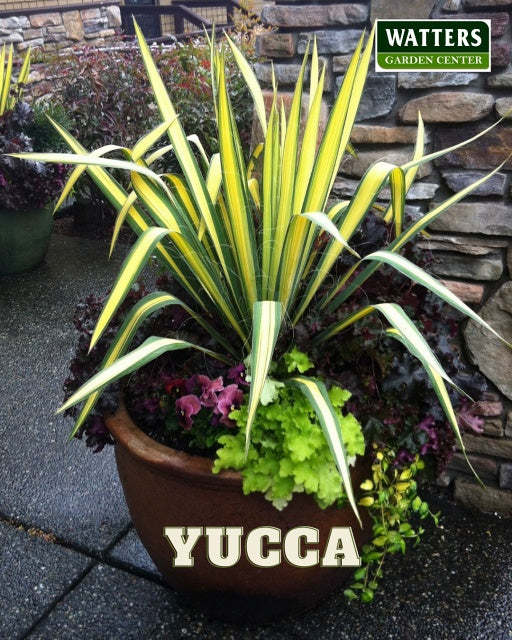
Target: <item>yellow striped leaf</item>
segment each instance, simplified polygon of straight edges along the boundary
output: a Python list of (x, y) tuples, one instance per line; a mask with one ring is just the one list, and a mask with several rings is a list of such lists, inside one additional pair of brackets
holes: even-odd
[(341, 320), (333, 324), (323, 331), (315, 336), (311, 341), (311, 345), (316, 345), (326, 341), (363, 318), (370, 314), (374, 311), (374, 307), (370, 305), (350, 314)]
[(512, 345), (505, 340), (484, 320), (453, 293), (442, 283), (401, 255), (387, 251), (377, 251), (365, 257), (364, 260), (376, 261), (380, 263), (386, 263), (413, 281), (427, 288), (440, 298), (470, 318), (484, 327), (491, 333), (501, 340), (508, 346), (512, 348)]
[(59, 413), (84, 400), (94, 392), (103, 390), (109, 384), (147, 364), (166, 352), (188, 348), (193, 348), (228, 364), (232, 362), (219, 354), (189, 342), (170, 338), (150, 337), (140, 346), (117, 360), (107, 368), (99, 372), (92, 377), (59, 408)]
[(17, 80), (17, 84), (25, 84), (27, 83), (30, 71), (30, 67), (31, 47), (29, 47), (25, 55)]
[(124, 261), (121, 267), (113, 288), (97, 322), (93, 335), (91, 339), (90, 350), (94, 347), (127, 294), (133, 283), (140, 273), (146, 264), (149, 257), (157, 244), (169, 233), (168, 229), (164, 229), (156, 227), (151, 227), (141, 234)]
[(413, 323), (400, 306), (394, 303), (381, 303), (372, 306), (385, 316), (388, 321), (399, 333), (403, 342), (411, 354), (417, 357), (422, 363), (427, 365), (438, 375), (457, 388), (443, 368), (439, 361), (432, 351), (425, 339)]
[[(446, 211), (454, 204), (462, 199), (469, 194), (480, 185), (484, 183), (502, 168), (506, 160), (494, 170), (452, 196), (427, 213), (401, 233), (401, 235), (388, 244), (387, 249), (389, 251), (397, 252), (417, 235), (425, 229), (438, 217)], [(324, 302), (322, 307), (331, 312), (337, 308), (355, 292), (378, 268), (379, 264), (377, 262), (369, 265), (350, 282), (351, 283), (340, 290), (340, 282), (334, 286)]]
[(213, 246), (220, 261), (225, 278), (231, 281), (233, 265), (229, 259), (229, 252), (225, 250), (227, 245), (226, 237), (218, 220), (203, 177), (200, 171), (195, 157), (172, 103), (152, 57), (149, 48), (139, 27), (134, 20), (136, 35), (143, 60), (155, 97), (158, 106), (163, 119), (172, 123), (168, 130), (169, 137), (189, 188), (190, 192), (196, 203), (196, 207), (206, 226)]
[(149, 150), (168, 130), (175, 118), (171, 120), (162, 122), (148, 133), (141, 137), (134, 146), (131, 153), (133, 162), (136, 162), (142, 158)]
[(218, 124), (219, 148), (223, 179), (223, 194), (229, 214), (231, 230), (236, 243), (232, 248), (237, 266), (237, 270), (241, 287), (244, 292), (245, 307), (249, 310), (258, 298), (259, 267), (252, 213), (251, 200), (248, 190), (246, 178), (247, 172), (244, 164), (237, 132), (227, 90), (224, 65), (220, 64), (217, 70), (218, 76)]
[(111, 257), (114, 249), (121, 229), (131, 208), (132, 208), (137, 199), (137, 194), (133, 191), (128, 194), (128, 195), (124, 203), (118, 213), (115, 222), (110, 246), (109, 257)]
[(13, 59), (13, 48), (12, 43), (9, 47), (9, 51), (7, 55), (7, 61), (5, 61), (6, 53), (5, 55), (6, 47), (4, 43), (2, 51), (2, 56), (0, 59), (0, 74), (3, 79), (2, 90), (0, 94), (0, 115), (2, 115), (8, 108), (10, 106), (8, 101), (11, 88)]
[[(463, 440), (460, 431), (454, 410), (442, 376), (435, 370), (431, 367), (429, 363), (422, 361), (422, 364), (426, 371), (442, 408), (455, 436), (459, 446), (464, 456), (469, 467), (480, 484), (483, 486), (483, 484), (468, 458)], [(398, 330), (394, 329), (388, 329), (386, 333), (406, 346), (405, 340)]]
[(252, 426), (263, 388), (272, 360), (275, 346), (281, 327), (283, 312), (282, 306), (279, 302), (271, 301), (257, 301), (253, 307), (253, 324), (252, 345), (250, 357), (250, 369), (251, 381), (248, 405), (248, 414), (246, 428), (246, 456), (249, 446)]
[(362, 524), (357, 507), (351, 481), (349, 467), (340, 423), (323, 382), (304, 376), (296, 376), (285, 380), (288, 386), (295, 386), (300, 389), (309, 401), (318, 418), (339, 472), (350, 504), (362, 527)]
[(243, 55), (230, 38), (227, 35), (226, 38), (233, 53), (236, 62), (243, 76), (247, 86), (252, 96), (256, 113), (264, 135), (266, 134), (267, 127), (266, 114), (264, 100), (260, 85), (253, 71), (251, 66)]

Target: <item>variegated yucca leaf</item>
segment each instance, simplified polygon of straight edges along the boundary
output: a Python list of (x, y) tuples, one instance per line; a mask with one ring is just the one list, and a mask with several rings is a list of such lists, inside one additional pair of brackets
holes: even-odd
[[(435, 207), (412, 224), (391, 242), (387, 245), (386, 250), (396, 253), (423, 231), (436, 219), (444, 213), (454, 204), (458, 202), (484, 183), (502, 168), (508, 160), (504, 160), (497, 168), (455, 194)], [(352, 274), (356, 269), (352, 269), (352, 273), (344, 275), (331, 289), (320, 304), (321, 308), (331, 313), (352, 296), (355, 291), (361, 288), (366, 280), (376, 272), (380, 265), (376, 262), (367, 266), (354, 279), (350, 280)], [(462, 143), (456, 147), (462, 147)]]
[(219, 220), (214, 206), (210, 198), (204, 177), (201, 172), (189, 141), (182, 127), (174, 107), (159, 73), (148, 46), (138, 25), (135, 22), (135, 30), (142, 57), (162, 118), (173, 122), (167, 131), (174, 149), (174, 153), (181, 167), (186, 184), (195, 203), (198, 214), (203, 220), (210, 237), (212, 245), (220, 262), (224, 276), (228, 280), (233, 278), (234, 267), (225, 232)]
[[(464, 456), (467, 464), (472, 473), (483, 487), (483, 484), (468, 458), (456, 416), (442, 376), (425, 362), (422, 362), (423, 365), (428, 375), (441, 407), (450, 425), (455, 436), (460, 449)], [(387, 334), (405, 345), (403, 337), (397, 329), (388, 329)]]
[[(105, 371), (126, 353), (137, 331), (146, 319), (157, 311), (167, 306), (174, 305), (180, 306), (193, 318), (210, 333), (216, 334), (214, 329), (191, 309), (175, 296), (168, 293), (156, 291), (149, 294), (140, 300), (132, 307), (111, 344), (100, 366), (100, 370)], [(73, 437), (79, 430), (96, 404), (101, 394), (101, 389), (90, 394), (85, 401), (77, 418), (69, 438)], [(224, 337), (217, 334), (217, 342), (229, 352), (231, 348), (230, 344)]]
[(172, 351), (191, 348), (196, 349), (212, 357), (228, 363), (231, 361), (220, 354), (186, 341), (169, 338), (151, 337), (146, 339), (142, 345), (118, 359), (106, 369), (100, 371), (92, 377), (60, 407), (58, 411), (62, 412), (84, 400), (94, 393), (102, 390), (110, 384), (149, 363), (165, 353)]
[(251, 199), (246, 178), (247, 173), (233, 114), (228, 95), (223, 59), (221, 57), (218, 61), (218, 81), (217, 92), (218, 100), (217, 104), (220, 160), (222, 170), (223, 192), (231, 228), (231, 234), (236, 243), (235, 257), (239, 279), (243, 292), (243, 298), (246, 304), (246, 308), (242, 309), (242, 313), (251, 313), (254, 303), (260, 299), (260, 278), (255, 229), (252, 217)]
[(313, 338), (312, 344), (316, 345), (324, 343), (332, 337), (375, 311), (379, 311), (399, 333), (410, 352), (418, 358), (421, 362), (426, 364), (447, 381), (453, 384), (436, 357), (419, 331), (416, 326), (397, 303), (378, 303), (380, 304), (368, 305), (350, 314), (332, 325)]
[(146, 264), (156, 245), (169, 233), (168, 229), (164, 229), (156, 227), (151, 227), (142, 233), (130, 251), (123, 263), (108, 300), (101, 313), (92, 336), (90, 346), (90, 350), (94, 347), (126, 296), (128, 292)]
[(29, 48), (26, 53), (19, 73), (15, 82), (13, 78), (13, 68), (14, 64), (13, 55), (13, 45), (9, 44), (9, 48), (7, 51), (7, 45), (3, 44), (0, 54), (0, 116), (14, 107), (17, 101), (21, 100), (22, 94), (22, 85), (26, 84), (29, 75), (30, 67), (30, 59), (31, 49)]
[[(370, 210), (381, 189), (390, 182), (395, 193), (394, 205), (402, 211), (404, 206), (403, 193), (403, 173), (390, 163), (379, 161), (374, 164), (366, 171), (359, 184), (353, 197), (344, 209), (342, 222), (338, 232), (345, 242), (349, 242)], [(333, 266), (345, 247), (335, 236), (321, 254), (314, 268), (314, 273), (307, 283), (300, 305), (294, 316), (294, 324), (299, 320), (326, 279), (330, 276)], [(394, 188), (395, 181), (399, 182), (398, 187)]]
[(305, 376), (295, 376), (286, 380), (286, 385), (298, 387), (308, 399), (317, 416), (341, 477), (349, 502), (360, 523), (361, 521), (357, 508), (351, 482), (349, 466), (342, 435), (340, 423), (329, 397), (324, 382)]
[(279, 302), (271, 301), (259, 301), (254, 304), (253, 311), (253, 327), (252, 344), (250, 356), (250, 371), (251, 381), (248, 405), (248, 413), (246, 429), (246, 452), (250, 443), (250, 433), (265, 381), (268, 374), (274, 352), (275, 345), (280, 332), (283, 315), (283, 308)]
[(266, 134), (267, 124), (265, 106), (262, 90), (251, 66), (240, 51), (228, 36), (225, 37), (227, 39), (239, 68), (243, 75), (250, 92), (251, 92), (253, 99), (255, 111), (257, 115), (264, 135)]
[(315, 337), (312, 342), (316, 344), (323, 342), (375, 311), (381, 312), (392, 326), (386, 333), (392, 337), (399, 340), (407, 349), (410, 353), (418, 359), (429, 376), (436, 394), (455, 435), (463, 447), (459, 430), (452, 404), (446, 391), (444, 380), (454, 387), (459, 393), (466, 395), (460, 388), (456, 386), (444, 370), (441, 364), (416, 326), (399, 305), (392, 303), (379, 303), (381, 304), (370, 305), (349, 315)]
[[(132, 308), (123, 323), (100, 365), (100, 370), (104, 370), (124, 354), (131, 343), (136, 332), (144, 320), (150, 315), (168, 304), (182, 304), (177, 298), (166, 293), (158, 292), (154, 292), (139, 300)], [(101, 394), (101, 391), (95, 391), (86, 399), (76, 420), (69, 437), (71, 439), (79, 430), (96, 404)]]
[(457, 296), (452, 292), (440, 281), (435, 278), (400, 254), (393, 253), (388, 251), (376, 251), (364, 258), (364, 260), (376, 261), (382, 263), (388, 264), (411, 280), (427, 288), (438, 297), (446, 302), (476, 322), (482, 325), (488, 331), (504, 342), (508, 347), (512, 348), (512, 345), (503, 339), (488, 323), (469, 307)]

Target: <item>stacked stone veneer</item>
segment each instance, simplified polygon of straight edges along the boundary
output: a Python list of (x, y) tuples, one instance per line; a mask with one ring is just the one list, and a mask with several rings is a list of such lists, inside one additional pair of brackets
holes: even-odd
[(4, 43), (13, 43), (17, 51), (22, 51), (30, 47), (53, 46), (59, 49), (78, 44), (104, 45), (116, 37), (121, 26), (121, 18), (118, 2), (114, 2), (95, 7), (68, 6), (42, 12), (33, 12), (20, 10), (19, 15), (8, 15), (4, 17), (0, 14), (0, 46)]
[[(271, 59), (282, 95), (293, 88), (307, 42), (315, 35), (319, 52), (327, 68), (325, 102), (329, 104), (342, 81), (350, 56), (364, 28), (369, 28), (375, 18), (490, 18), (492, 26), (492, 71), (488, 73), (370, 73), (352, 139), (358, 155), (344, 163), (335, 185), (335, 195), (345, 198), (353, 194), (358, 180), (370, 164), (380, 158), (399, 164), (410, 159), (415, 141), (418, 110), (427, 124), (427, 151), (448, 147), (472, 136), (512, 109), (511, 26), (512, 0), (409, 0), (405, 3), (380, 0), (353, 2), (307, 2), (279, 0), (274, 5), (263, 7), (262, 22), (273, 29), (258, 36), (258, 52)], [(427, 242), (435, 252), (437, 262), (433, 269), (460, 297), (479, 311), (499, 331), (512, 343), (512, 207), (511, 202), (512, 162), (508, 157), (512, 152), (512, 126), (509, 118), (485, 137), (422, 168), (406, 200), (410, 212), (421, 215), (452, 194), (479, 178), (505, 160), (505, 164), (495, 175), (461, 203), (455, 205), (431, 227), (432, 236)], [(474, 466), (487, 485), (484, 491), (469, 475), (462, 454), (457, 454), (445, 481), (455, 480), (456, 495), (463, 501), (484, 509), (512, 513), (512, 352), (471, 323), (464, 327), (464, 338), (470, 359), (488, 378), (490, 391), (478, 405), (478, 411), (485, 420), (484, 435), (464, 435), (465, 445)], [(257, 66), (257, 74), (262, 81), (270, 81), (270, 65), (262, 63)]]

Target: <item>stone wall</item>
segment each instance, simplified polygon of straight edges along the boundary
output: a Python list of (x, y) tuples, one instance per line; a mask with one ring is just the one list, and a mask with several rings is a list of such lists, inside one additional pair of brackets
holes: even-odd
[(118, 34), (121, 26), (121, 19), (118, 1), (113, 2), (103, 2), (97, 6), (75, 4), (49, 11), (41, 9), (23, 12), (10, 12), (6, 15), (0, 12), (0, 46), (4, 43), (13, 43), (16, 50), (22, 51), (30, 47), (53, 46), (59, 49), (78, 44), (104, 45), (115, 38)]
[[(372, 161), (384, 158), (396, 163), (410, 159), (414, 144), (418, 109), (427, 125), (429, 151), (450, 146), (473, 135), (495, 121), (512, 107), (511, 28), (512, 0), (410, 0), (406, 3), (375, 0), (348, 2), (303, 2), (291, 0), (278, 0), (274, 6), (263, 7), (262, 22), (275, 28), (258, 36), (258, 51), (272, 60), (279, 87), (284, 92), (293, 88), (307, 41), (316, 36), (319, 53), (327, 66), (326, 103), (332, 102), (362, 29), (370, 27), (375, 18), (490, 18), (492, 26), (492, 71), (488, 73), (370, 73), (352, 139), (358, 155), (344, 163), (335, 186), (336, 195), (346, 197), (353, 193), (358, 180)], [(454, 206), (431, 227), (432, 237), (428, 242), (438, 260), (432, 270), (512, 342), (512, 217), (511, 192), (512, 162), (509, 158), (500, 171), (461, 203)], [(512, 513), (512, 352), (470, 322), (463, 330), (467, 351), (473, 362), (488, 378), (490, 391), (477, 407), (486, 424), (483, 436), (464, 435), (465, 444), (473, 465), (488, 486), (487, 490), (480, 488), (468, 473), (462, 454), (457, 453), (445, 481), (455, 480), (455, 493), (462, 501), (485, 509)], [(407, 198), (409, 210), (418, 216), (495, 167), (512, 153), (512, 125), (506, 120), (483, 139), (447, 155), (422, 169)], [(259, 64), (256, 69), (259, 80), (270, 80), (269, 64)]]

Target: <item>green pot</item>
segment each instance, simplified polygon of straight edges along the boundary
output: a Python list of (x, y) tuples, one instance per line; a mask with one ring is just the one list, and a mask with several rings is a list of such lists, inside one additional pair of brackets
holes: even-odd
[(18, 273), (34, 267), (43, 261), (48, 248), (52, 229), (52, 208), (49, 206), (45, 208), (22, 211), (5, 210), (0, 207), (0, 275)]

